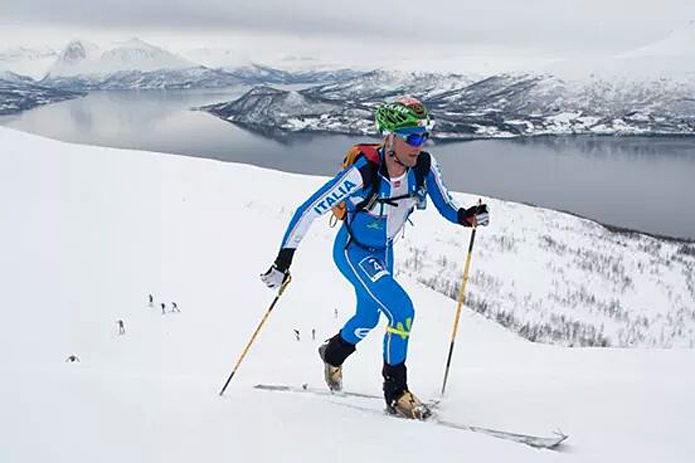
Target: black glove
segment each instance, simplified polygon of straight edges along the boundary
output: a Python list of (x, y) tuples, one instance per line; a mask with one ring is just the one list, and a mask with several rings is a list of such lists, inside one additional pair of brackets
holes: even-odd
[(288, 277), (290, 273), (289, 270), (295, 249), (285, 248), (280, 251), (273, 265), (265, 273), (260, 275), (261, 280), (270, 288), (273, 289), (281, 285)]
[(480, 226), (487, 226), (489, 223), (489, 212), (486, 204), (478, 204), (480, 205), (473, 206), (467, 209), (465, 208), (460, 208), (458, 212), (458, 222), (465, 227)]

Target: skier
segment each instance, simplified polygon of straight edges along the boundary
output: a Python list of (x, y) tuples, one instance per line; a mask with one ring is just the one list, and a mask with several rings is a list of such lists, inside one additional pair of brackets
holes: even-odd
[(408, 388), (406, 362), (408, 342), (414, 321), (413, 303), (404, 289), (393, 277), (393, 242), (415, 208), (425, 209), (427, 193), (441, 215), (449, 221), (466, 227), (489, 224), (488, 206), (481, 204), (467, 209), (456, 206), (444, 184), (437, 162), (433, 156), (422, 150), (434, 122), (424, 105), (414, 98), (402, 97), (378, 106), (375, 116), (378, 130), (383, 134), (383, 142), (370, 157), (365, 144), (360, 146), (364, 155), (357, 158), (334, 178), (325, 184), (297, 209), (284, 235), (277, 258), (261, 279), (269, 288), (276, 288), (287, 279), (294, 252), (313, 220), (343, 201), (345, 212), (333, 246), (333, 258), (339, 270), (354, 287), (357, 301), (356, 311), (339, 332), (319, 348), (319, 354), (324, 363), (324, 376), (329, 388), (339, 392), (342, 388), (342, 364), (356, 350), (356, 346), (377, 324), (382, 312), (388, 321), (383, 344), (383, 391), (388, 413), (408, 418), (425, 419), (432, 413)]
[(118, 330), (119, 330), (118, 334), (120, 335), (124, 335), (125, 333), (124, 323), (123, 320), (119, 319), (117, 322), (118, 326)]
[(78, 362), (79, 364), (79, 358), (75, 355), (69, 355), (71, 356), (67, 357), (66, 362), (73, 363)]
[(172, 302), (171, 305), (172, 309), (171, 311), (172, 313), (177, 312), (175, 313), (180, 313), (180, 311), (176, 302)]
[(162, 314), (163, 316), (166, 312), (166, 307), (165, 303), (161, 303), (161, 308)]
[(154, 295), (150, 294), (148, 296), (148, 305), (149, 307), (153, 307), (153, 296)]
[(314, 328), (313, 327), (311, 332), (312, 336), (312, 340), (315, 340), (316, 338), (316, 329)]

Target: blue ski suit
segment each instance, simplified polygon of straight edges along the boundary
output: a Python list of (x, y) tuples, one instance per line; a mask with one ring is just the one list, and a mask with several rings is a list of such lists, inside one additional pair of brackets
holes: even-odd
[[(384, 160), (384, 153), (380, 152), (380, 165), (374, 164), (361, 155), (355, 162), (326, 183), (296, 210), (283, 238), (281, 249), (296, 249), (314, 219), (329, 211), (333, 205), (345, 200), (348, 212), (334, 242), (333, 257), (337, 267), (354, 288), (357, 300), (356, 313), (349, 319), (340, 332), (342, 339), (356, 345), (377, 325), (381, 314), (385, 315), (388, 321), (383, 344), (384, 361), (391, 366), (405, 361), (410, 334), (414, 319), (414, 309), (412, 301), (404, 289), (393, 277), (393, 244), (408, 218), (415, 208), (424, 208), (428, 194), (441, 215), (451, 222), (465, 224), (461, 215), (466, 211), (455, 204), (444, 184), (435, 158), (425, 151), (419, 154), (417, 167), (407, 169), (405, 174), (397, 179), (389, 179)], [(422, 187), (418, 189), (417, 172), (422, 176)], [(363, 201), (371, 197), (373, 201), (365, 207)], [(376, 191), (377, 200), (370, 195)], [(390, 202), (389, 198), (400, 198)]]

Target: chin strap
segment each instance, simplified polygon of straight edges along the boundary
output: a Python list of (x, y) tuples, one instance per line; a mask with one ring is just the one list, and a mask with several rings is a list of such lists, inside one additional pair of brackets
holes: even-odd
[(387, 142), (385, 144), (385, 150), (388, 156), (392, 158), (395, 163), (405, 168), (410, 167), (406, 165), (397, 158), (395, 154), (395, 150), (393, 147), (394, 144), (393, 141), (394, 134), (389, 134), (387, 138)]

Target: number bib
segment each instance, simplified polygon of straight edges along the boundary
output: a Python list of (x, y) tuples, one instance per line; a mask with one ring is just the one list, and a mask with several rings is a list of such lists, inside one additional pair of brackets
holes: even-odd
[(388, 270), (385, 264), (379, 258), (372, 256), (368, 256), (360, 261), (358, 265), (364, 272), (368, 275), (372, 282), (375, 282), (382, 277), (389, 274)]

